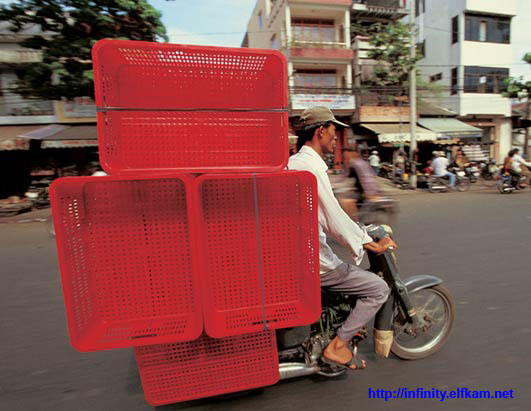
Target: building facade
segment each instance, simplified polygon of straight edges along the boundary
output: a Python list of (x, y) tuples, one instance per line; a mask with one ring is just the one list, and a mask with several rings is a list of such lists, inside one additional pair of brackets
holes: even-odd
[(514, 24), (513, 18), (518, 12), (518, 0), (506, 0), (502, 2), (495, 0), (415, 0), (417, 36), (417, 42), (423, 45), (424, 58), (417, 63), (425, 82), (443, 85), (443, 91), (437, 94), (419, 91), (426, 98), (457, 113), (460, 120), (483, 130), (481, 141), (485, 150), (499, 161), (511, 148), (511, 101), (501, 95), (506, 89), (505, 79), (510, 76), (513, 58)]
[[(353, 51), (351, 47), (350, 28), (350, 13), (352, 4), (352, 0), (258, 0), (250, 20), (242, 46), (254, 48), (277, 49), (283, 52), (288, 61), (290, 133), (292, 139), (297, 127), (297, 119), (305, 108), (317, 105), (325, 105), (331, 108), (339, 119), (349, 122), (355, 110), (355, 101), (352, 91), (352, 75)], [(340, 167), (341, 159), (340, 149), (348, 141), (348, 130), (340, 134), (335, 155), (336, 166)]]

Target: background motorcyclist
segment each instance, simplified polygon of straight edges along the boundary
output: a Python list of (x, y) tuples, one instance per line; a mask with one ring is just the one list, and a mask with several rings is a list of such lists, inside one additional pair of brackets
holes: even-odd
[[(347, 319), (337, 331), (337, 335), (325, 349), (323, 355), (323, 361), (351, 369), (365, 368), (365, 361), (357, 358), (347, 345), (356, 334), (375, 314), (388, 297), (389, 287), (381, 278), (359, 267), (364, 255), (364, 249), (368, 249), (379, 254), (396, 244), (387, 237), (377, 242), (373, 241), (364, 228), (349, 218), (347, 214), (343, 211), (333, 193), (330, 181), (327, 174), (328, 167), (323, 160), (323, 155), (334, 152), (336, 137), (336, 129), (349, 126), (336, 120), (329, 108), (319, 106), (304, 110), (301, 116), (302, 129), (298, 134), (297, 148), (298, 152), (289, 158), (288, 169), (309, 171), (316, 176), (318, 185), (318, 216), (319, 226), (321, 286), (333, 291), (358, 296), (357, 302)], [(331, 236), (350, 251), (356, 264), (348, 264), (339, 259), (327, 242), (327, 236)]]
[(531, 162), (525, 161), (519, 153), (520, 149), (516, 148), (512, 150), (513, 154), (514, 155), (510, 156), (512, 161), (511, 165), (511, 169), (515, 172), (526, 177), (521, 186), (528, 186), (531, 174), (530, 172), (531, 168)]
[(456, 175), (452, 173), (447, 170), (449, 163), (448, 159), (445, 157), (443, 152), (437, 152), (437, 157), (432, 161), (431, 166), (433, 169), (433, 175), (436, 177), (442, 177), (449, 176), (450, 181), (449, 182), (450, 187), (454, 188), (456, 180)]

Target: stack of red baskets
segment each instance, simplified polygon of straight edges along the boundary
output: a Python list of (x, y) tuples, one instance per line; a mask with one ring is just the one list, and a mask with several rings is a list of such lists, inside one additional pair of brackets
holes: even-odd
[(311, 324), (320, 316), (319, 251), (317, 224), (317, 188), (314, 176), (306, 172), (284, 171), (288, 156), (286, 63), (282, 54), (277, 51), (188, 46), (103, 39), (93, 49), (100, 156), (101, 164), (109, 176), (64, 178), (56, 180), (50, 190), (67, 318), (72, 346), (81, 351), (134, 347), (146, 399), (154, 406), (274, 384), (279, 377), (275, 329)]

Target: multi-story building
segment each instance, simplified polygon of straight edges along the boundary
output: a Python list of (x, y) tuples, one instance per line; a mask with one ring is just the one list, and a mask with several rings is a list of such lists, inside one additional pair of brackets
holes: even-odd
[(513, 28), (512, 17), (517, 14), (517, 0), (449, 0), (445, 1), (433, 0), (416, 0), (416, 21), (418, 40), (423, 45), (424, 57), (418, 64), (425, 81), (446, 86), (443, 91), (437, 95), (429, 94), (424, 96), (435, 103), (448, 108), (457, 113), (460, 120), (483, 130), (483, 136), (479, 139), (485, 146), (490, 145), (490, 155), (500, 159), (511, 147), (511, 104), (509, 99), (502, 96), (502, 92), (506, 89), (505, 79), (510, 76), (513, 54), (511, 43)]
[[(349, 123), (355, 109), (355, 101), (352, 91), (352, 74), (353, 52), (351, 47), (350, 22), (351, 0), (258, 0), (250, 20), (242, 46), (254, 48), (279, 49), (285, 54), (288, 63), (290, 122), (291, 135), (296, 127), (296, 120), (305, 108), (317, 105), (325, 105), (331, 108), (337, 117)], [(339, 166), (341, 162), (340, 148), (348, 141), (348, 131), (344, 131), (340, 136), (336, 149), (335, 162)]]
[[(26, 69), (29, 65), (42, 61), (41, 51), (21, 47), (19, 43), (23, 40), (37, 34), (47, 36), (49, 33), (42, 33), (36, 25), (26, 27), (16, 33), (9, 30), (9, 22), (0, 22), (0, 174), (10, 177), (0, 180), (0, 198), (13, 194), (22, 194), (29, 181), (30, 170), (50, 163), (59, 167), (74, 162), (78, 165), (96, 159), (97, 136), (96, 123), (96, 108), (91, 98), (83, 98), (72, 101), (54, 101), (23, 97), (13, 91), (18, 72)], [(72, 150), (52, 150), (57, 148), (69, 148)]]

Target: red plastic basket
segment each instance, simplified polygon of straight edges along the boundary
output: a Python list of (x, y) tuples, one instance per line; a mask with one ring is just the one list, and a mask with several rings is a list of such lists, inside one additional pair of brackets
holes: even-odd
[(249, 389), (275, 384), (279, 379), (279, 368), (275, 332), (270, 331), (219, 339), (213, 339), (203, 335), (196, 341), (139, 347), (135, 348), (135, 355), (146, 400), (149, 404), (156, 406)]
[[(317, 217), (317, 187), (315, 178), (310, 172), (287, 171), (278, 173), (251, 175), (204, 175), (195, 180), (200, 219), (198, 223), (202, 269), (202, 296), (204, 309), (205, 329), (208, 335), (217, 338), (262, 330), (266, 327), (274, 329), (309, 324), (317, 320), (321, 312), (320, 297), (319, 252)], [(255, 203), (255, 182), (257, 202)]]
[(285, 57), (279, 51), (193, 46), (114, 40), (101, 40), (93, 49), (96, 102), (98, 106), (98, 126), (101, 162), (106, 171), (113, 173), (137, 172), (142, 170), (207, 172), (278, 171), (284, 168), (288, 157), (287, 71)]
[(89, 351), (196, 339), (203, 330), (197, 271), (192, 254), (191, 245), (194, 240), (190, 227), (190, 177), (182, 176), (155, 179), (136, 177), (120, 178), (109, 177), (74, 177), (57, 179), (51, 186), (51, 199), (67, 317), (72, 346), (81, 351)]

